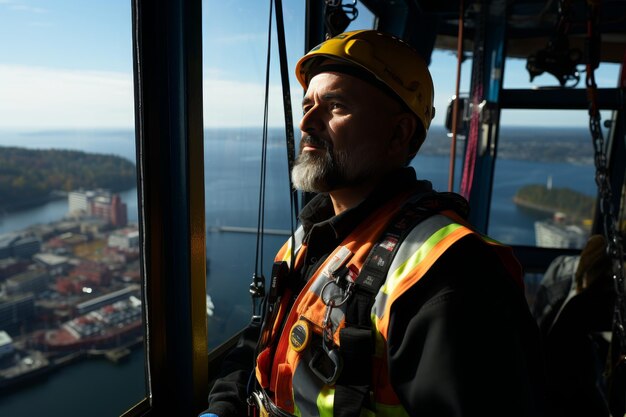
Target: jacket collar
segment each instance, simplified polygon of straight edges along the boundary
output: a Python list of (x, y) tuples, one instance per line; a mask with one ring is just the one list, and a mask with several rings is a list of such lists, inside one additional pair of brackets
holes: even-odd
[(401, 192), (411, 188), (416, 188), (420, 192), (432, 191), (432, 185), (428, 180), (417, 181), (414, 169), (410, 167), (406, 167), (388, 174), (378, 187), (360, 204), (335, 216), (330, 196), (326, 193), (321, 193), (315, 196), (302, 210), (299, 217), (307, 236), (313, 226), (319, 227), (326, 226), (332, 228), (336, 239), (341, 239), (346, 236), (374, 210)]

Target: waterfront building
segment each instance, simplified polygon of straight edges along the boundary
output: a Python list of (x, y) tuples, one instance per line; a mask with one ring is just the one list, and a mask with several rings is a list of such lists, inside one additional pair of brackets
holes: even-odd
[(12, 253), (11, 246), (13, 242), (17, 240), (19, 236), (15, 233), (8, 233), (0, 235), (0, 259), (6, 258), (10, 257)]
[(49, 253), (39, 253), (33, 256), (33, 261), (39, 265), (45, 268), (51, 276), (59, 275), (67, 272), (70, 266), (68, 257), (64, 256), (57, 255)]
[(35, 236), (27, 236), (16, 233), (10, 233), (6, 234), (0, 235), (0, 259), (11, 257), (23, 258), (25, 259), (29, 258), (36, 253), (40, 251), (41, 247), (41, 239)]
[(75, 266), (68, 276), (73, 277), (79, 277), (83, 279), (91, 285), (100, 287), (101, 286), (106, 286), (110, 285), (113, 275), (111, 270), (107, 264), (100, 262), (85, 260), (81, 260), (79, 264)]
[(93, 215), (93, 203), (98, 200), (99, 202), (108, 204), (111, 198), (111, 192), (104, 189), (88, 190), (78, 189), (68, 193), (68, 213), (71, 215)]
[(4, 357), (13, 353), (14, 351), (13, 341), (9, 334), (5, 331), (4, 330), (0, 330), (0, 358)]
[(554, 217), (550, 220), (538, 221), (534, 222), (536, 245), (540, 247), (559, 248), (574, 248), (578, 249), (584, 246), (588, 237), (588, 233), (580, 226), (573, 224), (567, 224), (565, 217), (562, 213), (555, 213)]
[(5, 295), (0, 297), (0, 328), (10, 333), (18, 331), (21, 325), (25, 323), (31, 323), (35, 315), (35, 296), (31, 293), (25, 293), (27, 294)]
[(138, 266), (138, 264), (136, 268), (128, 268), (125, 272), (121, 273), (119, 277), (122, 282), (129, 283), (133, 282), (138, 283), (142, 282), (141, 281), (141, 276), (140, 271)]
[(55, 224), (56, 234), (60, 235), (68, 233), (80, 233), (81, 222), (75, 221), (67, 220), (69, 221), (60, 221)]
[(7, 278), (4, 286), (5, 288), (5, 292), (9, 295), (32, 292), (36, 294), (46, 290), (50, 281), (50, 276), (46, 270), (41, 268), (29, 270)]
[(140, 285), (134, 284), (119, 290), (108, 293), (80, 303), (75, 306), (75, 310), (76, 314), (85, 314), (110, 304), (112, 304), (120, 300), (127, 299), (131, 296), (138, 296), (140, 293)]
[(94, 196), (94, 192), (92, 191), (75, 190), (68, 193), (68, 210), (70, 215), (81, 214), (87, 214), (89, 206), (89, 200)]
[(71, 270), (67, 276), (58, 277), (56, 280), (56, 290), (61, 294), (67, 295), (72, 294), (90, 294), (94, 288), (106, 288), (111, 284), (113, 276), (113, 272), (109, 266), (103, 263), (83, 259)]
[(127, 210), (127, 205), (122, 202), (119, 194), (113, 194), (107, 190), (98, 189), (86, 191), (82, 190), (76, 190), (68, 193), (68, 210), (70, 216), (78, 216), (82, 215), (91, 216), (107, 220), (110, 224), (116, 227), (125, 227), (128, 221)]
[(90, 207), (87, 214), (97, 217), (105, 219), (110, 220), (111, 216), (111, 195), (99, 195), (90, 202)]
[(55, 283), (55, 288), (56, 292), (63, 296), (76, 295), (84, 293), (84, 289), (90, 288), (90, 284), (86, 284), (84, 279), (76, 278), (72, 278), (65, 276), (61, 276), (56, 278)]
[(31, 234), (39, 237), (43, 241), (47, 240), (53, 236), (57, 233), (57, 228), (56, 224), (53, 223), (49, 224), (40, 224), (32, 225), (26, 229)]
[(111, 200), (111, 208), (110, 221), (113, 226), (118, 227), (124, 227), (128, 224), (127, 205), (123, 203), (119, 195), (115, 193)]
[(9, 277), (25, 271), (30, 264), (31, 263), (25, 260), (12, 257), (7, 257), (9, 258), (0, 259), (0, 282), (4, 281), (5, 279)]
[(82, 234), (70, 232), (65, 232), (48, 240), (45, 245), (46, 249), (56, 254), (68, 253), (72, 253), (72, 248), (78, 245), (88, 241), (88, 236)]
[(86, 218), (81, 220), (80, 227), (80, 233), (94, 236), (102, 233), (108, 231), (111, 227), (111, 223), (107, 219), (99, 218)]
[(20, 258), (28, 259), (41, 250), (42, 243), (39, 237), (31, 236), (22, 236), (15, 241), (12, 245), (12, 256)]
[(134, 228), (127, 228), (125, 229), (117, 230), (111, 233), (108, 238), (108, 246), (111, 247), (121, 249), (133, 249), (139, 247), (139, 231)]

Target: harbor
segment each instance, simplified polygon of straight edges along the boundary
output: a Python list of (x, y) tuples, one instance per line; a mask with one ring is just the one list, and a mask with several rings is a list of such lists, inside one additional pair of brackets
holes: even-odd
[(142, 347), (143, 343), (143, 337), (138, 337), (119, 346), (108, 349), (90, 349), (60, 354), (56, 353), (52, 354), (34, 350), (16, 350), (11, 358), (6, 358), (0, 362), (0, 391), (12, 388), (18, 388), (26, 384), (30, 384), (45, 377), (51, 373), (66, 366), (85, 359), (104, 358), (114, 364), (118, 364), (128, 359), (133, 351)]
[(65, 214), (61, 219), (43, 224), (35, 224), (23, 229), (0, 234), (0, 391), (24, 385), (80, 360), (100, 357), (118, 364), (129, 356), (132, 350), (142, 346), (143, 337), (141, 291), (139, 280), (139, 248), (137, 225), (128, 222), (127, 206), (119, 195), (103, 190), (77, 190), (66, 195)]

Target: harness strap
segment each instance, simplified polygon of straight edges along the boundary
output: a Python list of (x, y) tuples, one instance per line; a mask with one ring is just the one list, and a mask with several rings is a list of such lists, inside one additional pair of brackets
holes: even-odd
[[(371, 389), (372, 359), (374, 352), (374, 338), (372, 332), (371, 312), (376, 295), (386, 279), (389, 268), (399, 247), (410, 231), (420, 222), (441, 209), (442, 204), (424, 204), (423, 199), (437, 200), (436, 193), (431, 192), (418, 195), (405, 205), (391, 222), (369, 254), (355, 282), (354, 292), (346, 307), (345, 320), (346, 326), (339, 331), (340, 349), (343, 360), (343, 370), (335, 386), (333, 417), (358, 417), (363, 407), (370, 408), (369, 395)], [(436, 206), (434, 210), (423, 206)]]

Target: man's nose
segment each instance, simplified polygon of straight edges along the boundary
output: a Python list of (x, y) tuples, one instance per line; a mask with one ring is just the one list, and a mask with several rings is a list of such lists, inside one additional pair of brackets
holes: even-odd
[(301, 118), (299, 126), (301, 131), (309, 133), (318, 132), (323, 129), (323, 124), (319, 112), (319, 106), (315, 105), (308, 110)]

